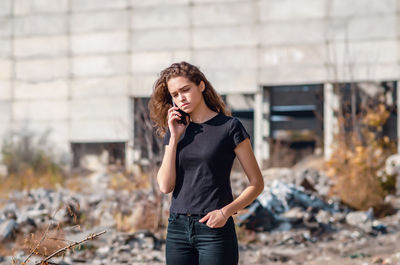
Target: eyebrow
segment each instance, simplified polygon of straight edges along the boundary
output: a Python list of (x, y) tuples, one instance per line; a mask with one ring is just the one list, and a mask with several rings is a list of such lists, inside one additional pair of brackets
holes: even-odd
[[(189, 87), (191, 85), (188, 84), (183, 86), (180, 88), (176, 90), (178, 91), (184, 89), (185, 87)], [(175, 93), (177, 91), (173, 91), (171, 94)]]

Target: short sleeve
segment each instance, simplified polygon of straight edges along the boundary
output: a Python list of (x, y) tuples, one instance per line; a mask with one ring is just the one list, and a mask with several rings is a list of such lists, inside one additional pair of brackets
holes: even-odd
[(164, 145), (168, 145), (169, 144), (170, 136), (170, 132), (169, 128), (168, 128), (164, 137), (163, 142)]
[(250, 138), (250, 136), (242, 124), (237, 118), (233, 118), (230, 130), (230, 135), (232, 138), (234, 146), (235, 147), (240, 143), (247, 138), (251, 139)]

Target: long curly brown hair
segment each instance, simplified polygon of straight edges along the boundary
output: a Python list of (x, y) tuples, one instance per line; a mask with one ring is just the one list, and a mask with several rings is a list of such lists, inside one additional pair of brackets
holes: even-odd
[(160, 72), (159, 76), (154, 85), (153, 91), (148, 106), (150, 113), (150, 118), (153, 122), (158, 134), (162, 137), (164, 136), (168, 127), (168, 121), (167, 117), (168, 109), (172, 107), (172, 99), (167, 86), (167, 82), (172, 78), (180, 76), (186, 78), (197, 85), (199, 85), (202, 80), (206, 86), (202, 93), (206, 104), (211, 110), (229, 116), (232, 114), (227, 108), (220, 95), (218, 94), (202, 72), (195, 66), (183, 61), (182, 62), (173, 64)]

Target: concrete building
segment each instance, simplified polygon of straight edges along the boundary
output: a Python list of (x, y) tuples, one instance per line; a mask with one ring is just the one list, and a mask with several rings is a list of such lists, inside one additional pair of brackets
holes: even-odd
[[(10, 131), (32, 130), (37, 133), (50, 130), (49, 140), (66, 160), (73, 161), (73, 153), (99, 153), (98, 145), (105, 146), (129, 165), (138, 159), (134, 144), (134, 98), (149, 97), (158, 72), (173, 62), (185, 60), (201, 67), (217, 90), (224, 96), (235, 112), (252, 116), (253, 144), (259, 162), (269, 157), (268, 139), (275, 125), (271, 120), (271, 111), (288, 111), (278, 105), (273, 106), (272, 98), (284, 88), (288, 91), (323, 90), (324, 127), (320, 132), (324, 137), (325, 153), (328, 157), (334, 128), (333, 109), (338, 101), (331, 89), (336, 82), (391, 81), (396, 85), (400, 77), (400, 0), (136, 0), (1, 0), (0, 6), (0, 138), (5, 139)], [(309, 103), (299, 103), (309, 111), (315, 110)]]

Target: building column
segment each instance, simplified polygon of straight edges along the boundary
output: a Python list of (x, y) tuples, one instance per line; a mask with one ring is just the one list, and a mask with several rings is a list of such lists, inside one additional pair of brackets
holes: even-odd
[(125, 142), (125, 167), (128, 171), (132, 170), (132, 169), (134, 165), (134, 125), (135, 127), (134, 120), (134, 99), (135, 98), (131, 97), (129, 98), (130, 102), (129, 106), (130, 106), (128, 115), (129, 119), (128, 126), (129, 133), (129, 137), (127, 142)]
[(268, 140), (270, 131), (269, 124), (269, 94), (267, 90), (260, 86), (255, 96), (254, 121), (254, 138), (255, 156), (261, 168), (264, 161), (268, 159), (270, 155), (269, 152), (269, 145)]
[(254, 96), (254, 150), (255, 156), (257, 161), (261, 168), (262, 162), (262, 91), (257, 91)]
[(324, 114), (323, 118), (324, 126), (324, 156), (325, 160), (330, 159), (333, 149), (334, 141), (334, 137), (337, 132), (337, 121), (334, 114), (335, 110), (337, 110), (339, 106), (338, 97), (334, 92), (334, 88), (332, 83), (324, 83)]
[(400, 84), (400, 80), (398, 81), (397, 82), (396, 89), (397, 99), (396, 97), (397, 114), (397, 151), (400, 155), (400, 136), (399, 138), (400, 132), (400, 109), (399, 105), (400, 101), (400, 90), (399, 88)]

